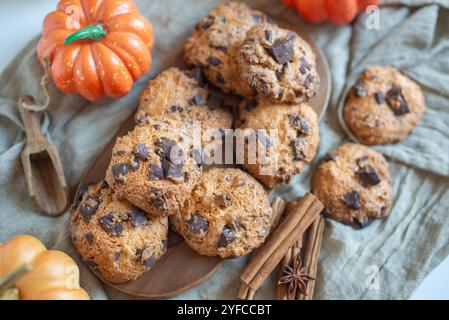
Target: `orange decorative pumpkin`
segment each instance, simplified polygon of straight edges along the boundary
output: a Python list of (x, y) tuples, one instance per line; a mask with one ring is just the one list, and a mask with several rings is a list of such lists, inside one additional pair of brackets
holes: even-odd
[[(47, 250), (45, 246), (37, 239), (31, 236), (25, 235), (19, 235), (0, 245), (0, 298), (7, 295), (10, 299), (13, 294), (17, 294), (17, 298), (25, 300), (85, 300), (90, 299), (86, 291), (79, 286), (79, 269), (73, 259), (63, 252), (54, 250)], [(12, 283), (8, 283), (14, 273), (29, 268), (31, 270), (25, 272), (20, 278)]]
[(373, 5), (378, 5), (380, 0), (282, 0), (282, 3), (287, 6), (292, 8), (296, 8), (298, 12), (306, 21), (314, 23), (320, 23), (325, 21), (329, 21), (337, 25), (347, 24), (353, 21), (357, 14), (365, 12), (368, 6)]
[(51, 66), (51, 75), (56, 85), (62, 92), (70, 94), (79, 94), (91, 101), (102, 99), (106, 96), (116, 98), (125, 95), (131, 90), (133, 82), (150, 70), (152, 58), (150, 50), (153, 46), (153, 30), (151, 24), (139, 12), (132, 0), (61, 0), (57, 6), (57, 10), (47, 14), (43, 24), (43, 34), (38, 44), (37, 51), (39, 59), (43, 62), (48, 59)]

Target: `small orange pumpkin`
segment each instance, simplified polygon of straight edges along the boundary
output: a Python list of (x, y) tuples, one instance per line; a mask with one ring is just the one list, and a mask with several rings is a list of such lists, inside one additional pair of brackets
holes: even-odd
[(153, 30), (151, 24), (139, 12), (132, 0), (61, 0), (57, 6), (57, 10), (47, 14), (43, 24), (43, 34), (38, 44), (37, 51), (39, 59), (43, 62), (48, 60), (51, 66), (51, 75), (56, 85), (62, 92), (70, 94), (79, 94), (91, 101), (99, 100), (106, 96), (116, 98), (127, 94), (131, 89), (134, 81), (150, 70), (152, 59), (150, 50), (153, 46)]
[(337, 25), (341, 25), (351, 23), (358, 13), (362, 13), (366, 11), (367, 7), (371, 5), (378, 5), (380, 0), (282, 0), (283, 4), (292, 8), (296, 8), (298, 12), (306, 21), (314, 23), (320, 23), (325, 21), (329, 21)]
[(2, 281), (0, 280), (0, 298), (1, 300), (1, 293), (5, 294), (5, 290), (1, 289), (8, 289), (18, 294), (18, 298), (24, 300), (86, 300), (90, 298), (87, 292), (79, 286), (79, 270), (75, 261), (66, 254), (60, 251), (52, 250), (47, 250), (40, 240), (28, 235), (19, 235), (12, 238), (7, 242), (0, 245), (0, 279), (8, 278), (8, 276), (21, 269), (25, 266), (29, 266), (32, 270), (25, 272), (21, 278), (15, 282), (13, 289), (1, 287)]

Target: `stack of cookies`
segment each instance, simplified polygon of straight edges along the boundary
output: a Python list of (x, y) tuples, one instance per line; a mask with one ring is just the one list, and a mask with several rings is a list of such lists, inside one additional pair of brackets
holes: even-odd
[(319, 128), (318, 117), (308, 102), (315, 95), (319, 85), (319, 79), (316, 69), (316, 58), (309, 45), (293, 31), (283, 29), (274, 24), (268, 16), (239, 2), (227, 2), (217, 6), (203, 19), (197, 24), (194, 33), (187, 41), (184, 54), (187, 63), (202, 69), (209, 82), (224, 92), (238, 94), (243, 98), (237, 110), (235, 129), (241, 129), (246, 134), (245, 141), (249, 140), (251, 135), (273, 133), (264, 138), (264, 150), (267, 154), (268, 161), (263, 162), (260, 153), (253, 162), (248, 159), (249, 150), (236, 150), (237, 156), (244, 154), (243, 166), (246, 170), (269, 188), (273, 188), (283, 183), (288, 183), (294, 175), (300, 173), (315, 156), (319, 145)]
[[(105, 280), (117, 283), (135, 279), (150, 268), (166, 252), (169, 223), (181, 235), (192, 249), (203, 255), (236, 258), (252, 251), (264, 242), (271, 228), (272, 211), (263, 184), (270, 189), (287, 182), (314, 158), (319, 144), (319, 119), (307, 101), (314, 96), (319, 84), (314, 53), (306, 42), (293, 32), (277, 27), (268, 16), (239, 2), (225, 2), (216, 6), (196, 26), (192, 36), (186, 42), (184, 54), (189, 70), (169, 68), (150, 81), (141, 96), (135, 117), (136, 127), (126, 135), (117, 139), (104, 181), (88, 188), (73, 211), (70, 227), (73, 243), (85, 261)], [(244, 133), (245, 156), (242, 166), (245, 171), (235, 166), (203, 167), (206, 149), (212, 155), (222, 149), (222, 138), (228, 130), (241, 129)], [(277, 154), (276, 169), (267, 175), (260, 171), (271, 163), (248, 161), (249, 140), (254, 133), (260, 138), (264, 131), (264, 152)], [(194, 128), (210, 133), (194, 139)], [(276, 135), (267, 134), (272, 129), (276, 131)]]

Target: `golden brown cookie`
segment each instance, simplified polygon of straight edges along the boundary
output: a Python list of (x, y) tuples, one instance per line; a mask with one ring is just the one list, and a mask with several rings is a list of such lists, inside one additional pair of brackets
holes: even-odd
[(84, 193), (80, 202), (74, 209), (71, 216), (70, 227), (71, 238), (76, 249), (87, 264), (106, 281), (114, 283), (120, 283), (136, 279), (151, 268), (155, 263), (167, 250), (168, 217), (151, 217), (125, 200), (118, 199), (107, 183), (103, 182), (92, 186)]
[(392, 193), (391, 180), (388, 163), (382, 154), (363, 145), (348, 143), (340, 146), (328, 152), (319, 165), (313, 175), (312, 182), (313, 193), (323, 202), (326, 208), (326, 215), (331, 218), (347, 224), (352, 224), (363, 228), (371, 223), (373, 219), (388, 217), (392, 207)]
[(343, 115), (345, 123), (356, 137), (363, 143), (369, 145), (396, 143), (406, 138), (412, 131), (421, 119), (426, 109), (424, 97), (419, 85), (410, 79), (400, 73), (397, 69), (386, 66), (373, 66), (366, 69), (359, 77), (349, 94), (343, 110)]
[(300, 37), (294, 32), (269, 24), (260, 24), (251, 28), (248, 32), (245, 40), (238, 53), (237, 59), (240, 76), (256, 93), (275, 102), (298, 103), (306, 101), (315, 96), (317, 90), (319, 85), (319, 78), (316, 69), (316, 58), (310, 46)]
[[(203, 144), (210, 142), (211, 138), (212, 130), (216, 130), (222, 133), (224, 129), (232, 128), (233, 120), (232, 110), (227, 106), (223, 97), (201, 85), (195, 77), (197, 70), (182, 71), (177, 68), (172, 67), (164, 71), (149, 82), (146, 88), (141, 95), (135, 119), (138, 124), (145, 122), (146, 118), (155, 119), (173, 119), (187, 122), (192, 125), (198, 125), (201, 130), (203, 140)], [(209, 129), (210, 133), (205, 132)]]
[[(239, 110), (239, 117), (236, 122), (236, 128), (242, 130), (245, 137), (244, 166), (249, 173), (265, 184), (268, 188), (273, 188), (280, 184), (289, 182), (294, 175), (303, 171), (306, 165), (314, 160), (320, 141), (318, 116), (308, 103), (302, 103), (289, 105), (285, 104), (275, 104), (260, 98), (249, 98), (241, 103)], [(251, 159), (250, 155), (255, 153), (253, 145), (257, 145), (256, 159)], [(244, 152), (236, 144), (236, 155), (240, 155)]]
[(170, 217), (170, 221), (178, 232), (182, 235), (189, 246), (196, 251), (203, 255), (213, 256), (217, 255), (224, 258), (238, 257), (248, 253), (262, 244), (269, 232), (272, 212), (267, 196), (262, 186), (251, 176), (239, 169), (225, 169), (213, 168), (206, 172), (187, 200), (182, 211)]
[(236, 54), (238, 49), (245, 37), (248, 30), (256, 24), (268, 21), (268, 17), (260, 11), (255, 10), (240, 2), (227, 1), (217, 5), (209, 12), (207, 16), (197, 23), (193, 34), (187, 41), (184, 50), (184, 56), (187, 64), (197, 66), (203, 69), (205, 75), (210, 82), (224, 91), (228, 93), (236, 93), (245, 96), (251, 95), (251, 91), (249, 87), (242, 82), (239, 76), (236, 63)]
[(125, 136), (118, 138), (114, 147), (111, 162), (107, 171), (106, 179), (117, 194), (148, 213), (157, 216), (166, 216), (179, 211), (181, 206), (201, 176), (201, 169), (195, 160), (194, 156), (190, 130), (186, 123), (175, 120), (155, 120), (149, 119), (144, 126), (137, 126)]

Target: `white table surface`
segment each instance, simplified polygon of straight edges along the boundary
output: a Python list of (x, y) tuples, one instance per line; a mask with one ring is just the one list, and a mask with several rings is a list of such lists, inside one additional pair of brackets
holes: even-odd
[[(57, 0), (18, 0), (12, 1), (4, 0), (0, 0), (0, 72), (4, 69), (25, 44), (32, 38), (41, 32), (41, 24), (46, 14), (55, 8)], [(449, 258), (446, 258), (433, 272), (429, 274), (421, 285), (412, 296), (411, 299), (449, 299)]]

